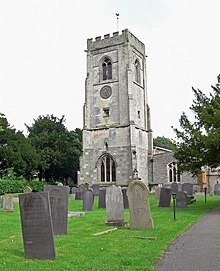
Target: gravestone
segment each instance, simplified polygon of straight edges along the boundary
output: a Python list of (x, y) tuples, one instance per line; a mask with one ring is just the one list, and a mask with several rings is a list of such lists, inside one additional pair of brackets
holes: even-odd
[(155, 187), (155, 196), (157, 201), (159, 201), (160, 197), (161, 189), (161, 187), (157, 187), (156, 189)]
[(83, 210), (88, 211), (92, 211), (93, 207), (94, 199), (93, 191), (91, 190), (87, 190), (84, 192), (83, 201)]
[(106, 225), (111, 226), (123, 226), (126, 224), (124, 220), (124, 212), (123, 197), (120, 186), (116, 187), (118, 186), (112, 185), (114, 186), (107, 187), (106, 192), (106, 212), (107, 218)]
[(5, 194), (3, 197), (3, 212), (12, 212), (14, 211), (13, 206), (13, 194)]
[(93, 184), (92, 187), (94, 196), (99, 196), (100, 187), (99, 184)]
[(69, 186), (68, 186), (67, 186), (46, 185), (45, 187), (44, 185), (44, 191), (48, 191), (49, 193), (50, 202), (53, 228), (54, 235), (58, 235), (67, 234), (67, 230), (68, 210), (68, 197), (70, 189)]
[(200, 186), (198, 185), (193, 185), (193, 194), (201, 191)]
[(170, 207), (170, 203), (171, 199), (172, 189), (168, 188), (163, 188), (162, 186), (161, 190), (159, 203), (159, 207)]
[(216, 183), (214, 186), (214, 195), (220, 195), (220, 183)]
[(182, 186), (182, 192), (184, 192), (188, 195), (193, 195), (193, 184), (191, 183), (183, 183)]
[(106, 208), (106, 188), (101, 188), (99, 192), (99, 195), (98, 208)]
[(149, 200), (149, 191), (146, 184), (144, 182), (135, 180), (129, 184), (127, 192), (128, 199), (129, 203), (130, 221), (130, 228), (133, 230), (139, 230), (150, 229), (154, 227), (153, 225), (153, 221), (151, 217), (150, 207)]
[(173, 193), (177, 194), (179, 190), (178, 184), (174, 182), (174, 183), (171, 184), (172, 193)]
[(179, 208), (186, 208), (188, 203), (187, 197), (186, 193), (179, 191), (176, 195), (176, 207)]
[(24, 253), (26, 257), (41, 259), (55, 259), (55, 251), (53, 235), (53, 231), (50, 206), (49, 193), (47, 192), (38, 192), (34, 193), (23, 194), (19, 195), (20, 216), (21, 220), (22, 232), (24, 248)]
[(27, 186), (25, 186), (23, 190), (24, 195), (25, 194), (33, 192), (32, 191), (31, 187)]
[(0, 196), (0, 208), (3, 208), (3, 196)]
[(71, 192), (71, 199), (75, 200), (76, 198), (76, 193), (79, 192), (79, 188), (75, 187), (72, 187)]
[(129, 207), (128, 199), (127, 194), (127, 188), (122, 188), (123, 201), (124, 205), (124, 209), (128, 209)]
[(84, 192), (86, 190), (86, 186), (83, 184), (81, 184), (78, 188), (78, 190), (75, 195), (75, 200), (83, 200)]

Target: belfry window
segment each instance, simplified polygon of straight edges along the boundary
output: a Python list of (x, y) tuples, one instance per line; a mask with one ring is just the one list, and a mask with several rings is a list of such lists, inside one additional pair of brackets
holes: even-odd
[(134, 64), (135, 68), (135, 81), (140, 84), (141, 81), (140, 76), (140, 64), (138, 60), (136, 59)]
[(169, 182), (180, 182), (180, 176), (178, 171), (177, 164), (176, 162), (172, 162), (168, 164), (168, 176)]
[(113, 159), (108, 155), (106, 156), (104, 156), (101, 162), (101, 182), (112, 182), (116, 181), (116, 174), (115, 163)]
[(107, 80), (112, 79), (112, 64), (110, 59), (106, 57), (103, 62), (102, 64), (102, 68), (103, 80)]

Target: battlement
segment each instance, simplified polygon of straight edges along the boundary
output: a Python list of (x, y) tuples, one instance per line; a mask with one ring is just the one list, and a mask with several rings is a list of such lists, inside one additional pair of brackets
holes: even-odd
[(134, 46), (137, 50), (144, 54), (145, 54), (145, 47), (143, 43), (139, 40), (127, 29), (124, 30), (123, 29), (121, 34), (119, 34), (119, 31), (115, 32), (113, 32), (112, 36), (109, 34), (105, 34), (102, 39), (101, 35), (95, 38), (96, 39), (91, 38), (87, 40), (87, 49), (88, 51), (92, 51), (108, 47), (124, 44), (128, 44), (129, 43)]

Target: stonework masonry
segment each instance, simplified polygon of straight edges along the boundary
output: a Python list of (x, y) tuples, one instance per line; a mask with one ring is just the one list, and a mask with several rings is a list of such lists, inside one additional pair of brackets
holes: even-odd
[(83, 137), (83, 152), (80, 163), (80, 172), (78, 176), (78, 184), (85, 183), (99, 183), (105, 185), (113, 184), (124, 185), (128, 185), (133, 180), (135, 171), (143, 182), (148, 183), (148, 155), (152, 153), (152, 133), (150, 125), (150, 113), (147, 96), (145, 45), (126, 29), (120, 34), (116, 32), (111, 36), (107, 33), (103, 38), (99, 37), (87, 40), (87, 74), (85, 90), (84, 118)]

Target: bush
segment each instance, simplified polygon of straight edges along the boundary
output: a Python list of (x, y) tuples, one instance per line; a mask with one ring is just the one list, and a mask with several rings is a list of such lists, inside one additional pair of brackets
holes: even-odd
[(46, 184), (45, 182), (35, 181), (18, 180), (4, 179), (0, 179), (0, 195), (7, 193), (23, 193), (23, 190), (25, 186), (27, 186), (31, 187), (34, 192), (41, 191), (43, 191), (44, 187)]

